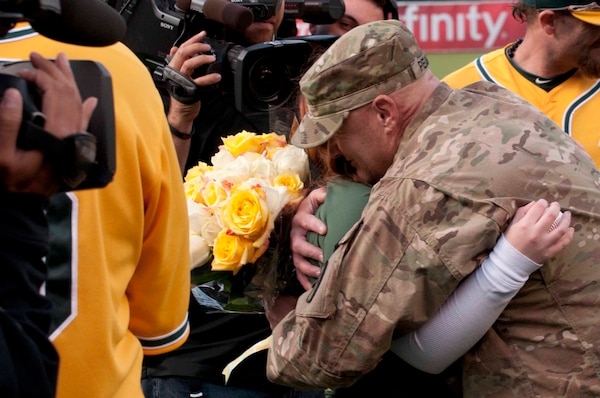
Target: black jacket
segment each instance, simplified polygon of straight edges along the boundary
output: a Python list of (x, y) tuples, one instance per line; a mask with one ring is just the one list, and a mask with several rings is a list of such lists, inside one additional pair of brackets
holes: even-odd
[(46, 279), (47, 273), (43, 258), (48, 252), (48, 227), (44, 212), (45, 198), (36, 195), (7, 193), (3, 191), (0, 195), (0, 362), (0, 396), (13, 397), (53, 397), (55, 393), (58, 367), (58, 356), (48, 337), (51, 315), (50, 301), (39, 292)]

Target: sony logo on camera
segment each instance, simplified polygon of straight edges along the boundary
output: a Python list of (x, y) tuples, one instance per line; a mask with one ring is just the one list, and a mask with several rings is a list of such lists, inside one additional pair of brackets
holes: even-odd
[(160, 22), (160, 27), (170, 30), (174, 30), (175, 28), (176, 27), (172, 25), (165, 22)]

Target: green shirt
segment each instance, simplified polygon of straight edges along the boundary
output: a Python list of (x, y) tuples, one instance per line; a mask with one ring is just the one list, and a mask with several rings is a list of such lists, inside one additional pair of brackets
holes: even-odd
[[(371, 190), (370, 186), (339, 177), (328, 181), (327, 186), (327, 193), (325, 202), (320, 206), (315, 215), (327, 225), (327, 231), (325, 235), (321, 235), (310, 231), (307, 236), (307, 241), (319, 247), (323, 250), (323, 256), (325, 263), (334, 251), (337, 243), (354, 224), (359, 219), (364, 207), (368, 201)], [(316, 265), (322, 266), (324, 264), (314, 261), (312, 262)]]

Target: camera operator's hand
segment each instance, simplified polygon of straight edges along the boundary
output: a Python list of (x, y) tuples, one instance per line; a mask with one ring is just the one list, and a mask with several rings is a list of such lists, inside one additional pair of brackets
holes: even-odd
[[(38, 87), (42, 95), (42, 111), (45, 116), (44, 129), (55, 136), (62, 138), (87, 129), (89, 121), (97, 103), (97, 98), (90, 97), (82, 103), (77, 85), (65, 54), (59, 54), (55, 62), (47, 60), (37, 53), (32, 53), (29, 60), (36, 69), (18, 71), (20, 76)], [(17, 147), (17, 138), (22, 119), (23, 100), (19, 91), (11, 88), (4, 91), (0, 107), (0, 176), (3, 187), (10, 191), (33, 193), (49, 196), (56, 192), (60, 185), (60, 177), (54, 172), (53, 165), (49, 163), (42, 152), (35, 150), (23, 150)]]
[[(206, 32), (202, 31), (189, 39), (178, 47), (173, 47), (170, 52), (170, 61), (168, 66), (178, 71), (192, 79), (196, 85), (201, 87), (210, 86), (218, 83), (221, 79), (220, 73), (212, 73), (192, 78), (193, 72), (204, 65), (215, 62), (216, 57), (210, 54), (211, 46), (203, 42), (206, 37)], [(171, 97), (168, 119), (170, 126), (180, 132), (189, 134), (192, 129), (193, 121), (200, 111), (200, 101), (192, 104), (184, 104)]]
[[(196, 85), (201, 87), (214, 85), (221, 81), (221, 75), (218, 73), (212, 73), (192, 78), (192, 75), (196, 69), (216, 61), (216, 56), (208, 54), (211, 50), (211, 46), (202, 41), (206, 38), (206, 32), (203, 31), (193, 36), (178, 47), (173, 47), (169, 53), (170, 60), (168, 66), (193, 80)], [(185, 165), (190, 148), (190, 139), (193, 133), (193, 123), (200, 111), (201, 104), (200, 100), (190, 104), (185, 104), (177, 100), (171, 96), (169, 110), (167, 117), (174, 140), (173, 140), (182, 173), (185, 171)]]

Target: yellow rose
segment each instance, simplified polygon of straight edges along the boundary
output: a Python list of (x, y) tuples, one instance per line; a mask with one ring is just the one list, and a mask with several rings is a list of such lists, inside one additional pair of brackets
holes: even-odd
[(297, 173), (285, 173), (276, 177), (273, 182), (273, 186), (281, 186), (286, 187), (287, 191), (290, 195), (292, 201), (302, 195), (302, 191), (304, 187), (304, 184), (300, 177)]
[(270, 219), (270, 214), (267, 206), (265, 193), (259, 185), (254, 187), (244, 184), (233, 187), (230, 196), (219, 209), (220, 218), (224, 226), (232, 231), (237, 235), (253, 240), (264, 234), (265, 228), (268, 224)]
[(233, 136), (229, 136), (222, 138), (225, 148), (232, 153), (232, 155), (236, 157), (246, 152), (256, 152), (260, 153), (262, 149), (260, 140), (255, 133), (247, 132), (245, 130)]
[(267, 134), (263, 134), (258, 137), (261, 143), (263, 150), (260, 152), (266, 151), (268, 159), (272, 159), (272, 156), (274, 152), (287, 145), (287, 141), (285, 135), (279, 135), (275, 133), (269, 133)]
[(200, 191), (201, 203), (209, 207), (214, 207), (225, 200), (226, 200), (227, 196), (227, 192), (225, 188), (221, 183), (213, 181), (209, 181), (204, 185)]
[(203, 200), (201, 196), (201, 192), (206, 184), (207, 180), (201, 176), (199, 176), (184, 183), (184, 188), (185, 196), (191, 200), (197, 203), (202, 203)]
[(265, 133), (258, 136), (258, 139), (267, 146), (278, 147), (282, 147), (288, 144), (285, 135), (280, 135), (276, 133), (272, 132), (273, 133)]
[(220, 232), (215, 241), (215, 245), (213, 249), (212, 271), (232, 271), (234, 275), (254, 256), (255, 249), (251, 240), (236, 235), (229, 231), (224, 230)]
[(185, 197), (195, 202), (208, 207), (214, 207), (227, 198), (227, 187), (228, 183), (226, 181), (221, 183), (209, 179), (205, 177), (199, 177), (184, 183)]
[(188, 170), (184, 179), (185, 182), (190, 181), (199, 177), (204, 176), (206, 172), (211, 170), (212, 166), (209, 165), (204, 162), (199, 162), (196, 166), (192, 167)]

